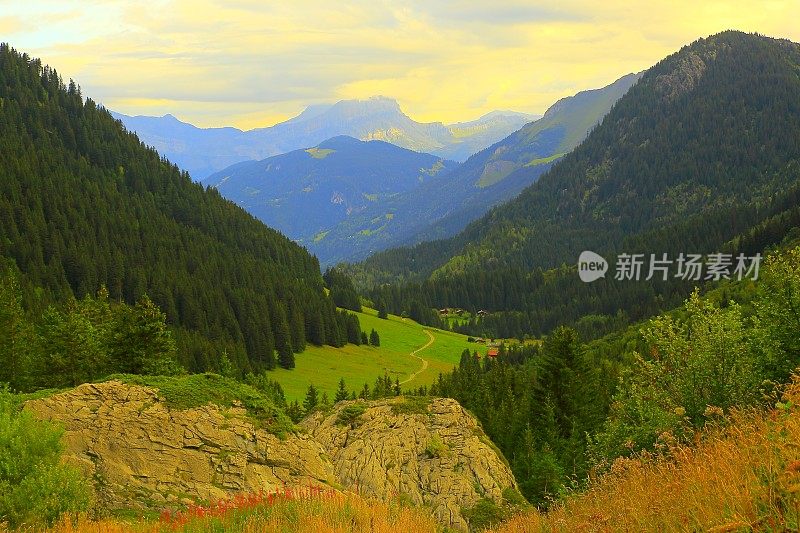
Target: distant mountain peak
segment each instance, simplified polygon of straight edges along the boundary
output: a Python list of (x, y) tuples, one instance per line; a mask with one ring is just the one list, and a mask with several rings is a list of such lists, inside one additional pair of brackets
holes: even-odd
[(363, 99), (357, 99), (341, 100), (336, 103), (330, 108), (329, 112), (340, 111), (340, 110), (365, 116), (378, 113), (393, 113), (400, 114), (405, 116), (398, 102), (394, 99), (379, 95)]

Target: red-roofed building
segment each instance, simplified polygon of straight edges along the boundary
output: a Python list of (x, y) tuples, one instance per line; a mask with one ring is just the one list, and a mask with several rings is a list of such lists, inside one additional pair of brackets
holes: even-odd
[(498, 356), (499, 354), (499, 350), (500, 349), (492, 347), (494, 348), (490, 348), (487, 352), (487, 356), (493, 358)]

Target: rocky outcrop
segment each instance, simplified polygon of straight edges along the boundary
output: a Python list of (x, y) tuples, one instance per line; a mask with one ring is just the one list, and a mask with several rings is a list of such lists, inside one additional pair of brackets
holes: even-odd
[(307, 435), (293, 433), (282, 440), (262, 429), (257, 429), (241, 407), (224, 409), (211, 405), (185, 410), (172, 410), (163, 403), (154, 389), (111, 381), (103, 383), (83, 385), (73, 390), (44, 399), (27, 402), (26, 408), (41, 418), (60, 422), (65, 428), (64, 441), (68, 460), (82, 468), (96, 483), (98, 500), (111, 507), (158, 507), (170, 502), (220, 499), (233, 492), (255, 492), (285, 485), (305, 485), (335, 482), (334, 469), (321, 446)]
[(281, 486), (325, 485), (383, 499), (398, 497), (429, 507), (442, 524), (464, 529), (468, 526), (462, 511), (485, 497), (501, 503), (504, 490), (516, 484), (508, 466), (483, 433), (477, 421), (454, 400), (406, 398), (338, 403), (329, 414), (318, 413), (305, 420), (297, 431), (281, 438), (255, 426), (243, 408), (223, 408), (211, 405), (184, 410), (170, 409), (152, 388), (112, 381), (104, 383), (83, 385), (71, 391), (28, 402), (25, 407), (39, 417), (60, 422), (64, 427), (67, 460), (80, 466), (96, 483), (97, 498), (104, 506), (160, 509), (167, 505), (222, 498), (233, 493), (268, 490)]
[(371, 402), (340, 402), (329, 416), (318, 414), (304, 421), (303, 426), (322, 445), (333, 462), (337, 477), (344, 486), (357, 487), (362, 495), (382, 497), (393, 495), (408, 498), (415, 504), (428, 506), (441, 523), (462, 528), (468, 527), (461, 510), (474, 506), (482, 498), (489, 498), (501, 504), (504, 490), (516, 486), (511, 470), (483, 432), (475, 419), (453, 399), (424, 400), (403, 397)]

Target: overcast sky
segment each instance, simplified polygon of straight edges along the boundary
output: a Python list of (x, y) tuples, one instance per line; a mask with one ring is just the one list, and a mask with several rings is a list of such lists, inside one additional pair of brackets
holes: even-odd
[(416, 120), (453, 122), (472, 119), (496, 108), (541, 113), (558, 98), (610, 83), (626, 73), (642, 70), (695, 39), (726, 29), (737, 29), (800, 41), (800, 0), (780, 0), (759, 2), (699, 0), (624, 2), (613, 0), (563, 0), (552, 2), (491, 0), (478, 2), (306, 0), (152, 0), (145, 2), (118, 0), (0, 0), (0, 39), (56, 67), (65, 79), (74, 78), (88, 95), (114, 110), (129, 114), (172, 115), (201, 126), (233, 125), (244, 129), (270, 125), (295, 115), (309, 104), (380, 95), (396, 98), (406, 113)]

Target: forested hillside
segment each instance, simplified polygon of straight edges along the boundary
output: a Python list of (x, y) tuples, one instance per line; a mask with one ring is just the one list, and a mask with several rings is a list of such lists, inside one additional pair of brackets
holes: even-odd
[[(381, 204), (368, 204), (363, 211), (353, 213), (346, 222), (333, 227), (312, 248), (324, 262), (351, 262), (364, 259), (373, 253), (390, 248), (455, 235), (496, 205), (513, 198), (547, 171), (554, 162), (577, 146), (618, 100), (638, 79), (639, 75), (629, 74), (603, 88), (584, 91), (558, 101), (549, 108), (543, 117), (530, 123), (503, 139), (469, 157), (463, 164), (433, 180), (427, 180), (418, 187), (391, 197)], [(392, 218), (386, 221), (387, 213)]]
[(308, 342), (340, 345), (347, 341), (345, 320), (324, 292), (318, 262), (304, 250), (210, 190), (192, 183), (189, 176), (145, 146), (91, 99), (84, 99), (74, 81), (66, 86), (54, 70), (4, 44), (0, 50), (0, 258), (11, 260), (22, 273), (25, 308), (42, 310), (49, 303), (64, 303), (107, 287), (110, 298), (134, 304), (146, 294), (166, 313), (166, 322), (177, 330), (182, 363), (191, 371), (217, 370), (223, 352), (241, 372), (275, 367), (277, 351), (287, 361)]
[(653, 283), (614, 282), (611, 275), (590, 285), (580, 283), (575, 271), (561, 265), (574, 265), (581, 250), (593, 250), (610, 259), (621, 253), (666, 253), (674, 258), (679, 252), (706, 254), (719, 251), (756, 253), (797, 222), (800, 169), (800, 47), (795, 43), (735, 32), (727, 32), (694, 42), (648, 70), (581, 145), (513, 201), (496, 208), (453, 239), (380, 253), (352, 270), (362, 287), (373, 286), (390, 279), (415, 280), (421, 283), (374, 289), (373, 298), (386, 301), (391, 311), (400, 312), (416, 300), (430, 307), (458, 306), (515, 312), (487, 317), (488, 334), (514, 334), (547, 331), (559, 322), (573, 321), (587, 314), (616, 315), (619, 310), (635, 319), (676, 304), (691, 287), (682, 280)]
[[(258, 161), (247, 161), (225, 168), (203, 181), (268, 225), (307, 247), (323, 262), (329, 261), (331, 254), (350, 254), (359, 241), (379, 232), (390, 235), (399, 231), (393, 219), (396, 213), (394, 199), (431, 181), (438, 181), (458, 164), (432, 155), (413, 151), (381, 141), (363, 141), (347, 136), (339, 136), (327, 140), (316, 146), (293, 151)], [(334, 237), (329, 233), (341, 224), (351, 229)], [(366, 210), (372, 213), (369, 221), (356, 222)], [(324, 241), (325, 247), (318, 246)]]
[(531, 501), (545, 506), (571, 483), (583, 484), (592, 469), (603, 472), (616, 458), (629, 456), (644, 450), (661, 453), (678, 443), (687, 443), (703, 427), (717, 423), (733, 409), (773, 402), (778, 384), (787, 383), (800, 361), (800, 347), (795, 333), (800, 323), (795, 310), (800, 297), (800, 251), (795, 241), (769, 257), (759, 281), (721, 282), (703, 298), (694, 292), (683, 305), (645, 323), (618, 329), (615, 333), (589, 343), (581, 342), (575, 329), (559, 326), (537, 346), (503, 349), (498, 358), (480, 358), (465, 351), (458, 369), (440, 378), (431, 393), (455, 398), (478, 416), (488, 434), (510, 461), (523, 493)]

